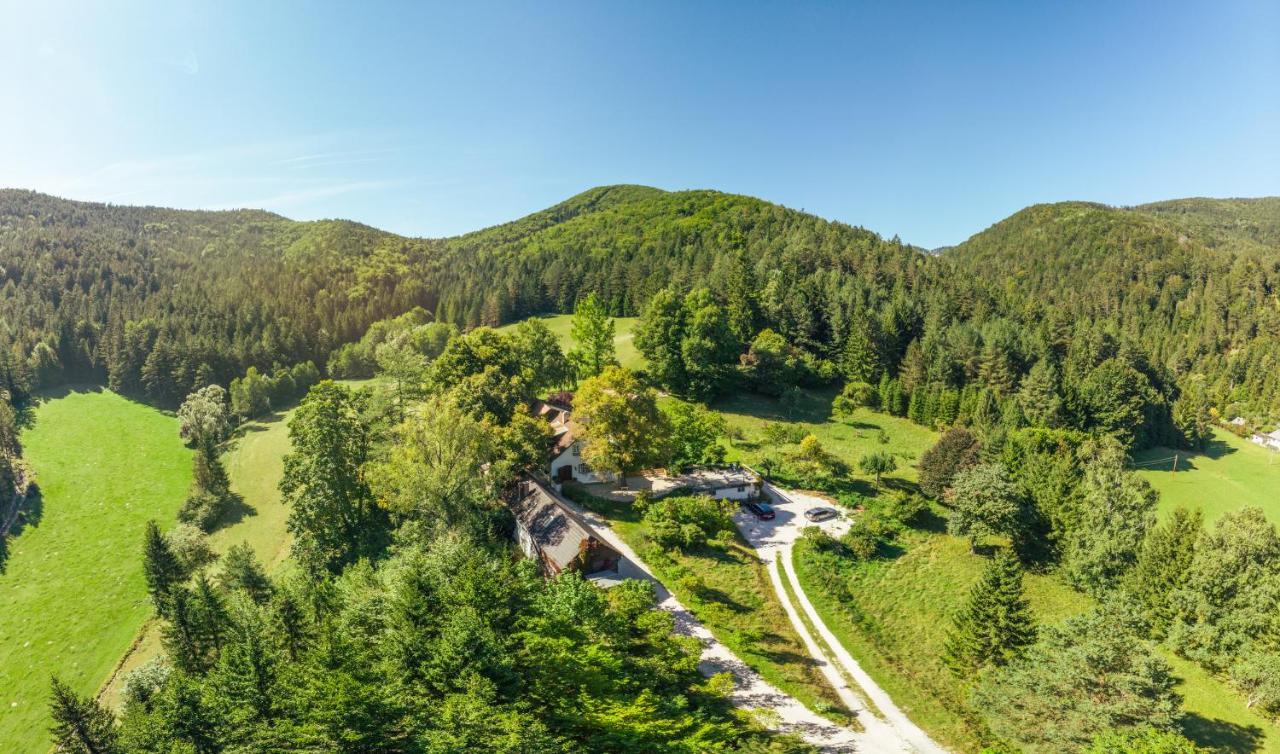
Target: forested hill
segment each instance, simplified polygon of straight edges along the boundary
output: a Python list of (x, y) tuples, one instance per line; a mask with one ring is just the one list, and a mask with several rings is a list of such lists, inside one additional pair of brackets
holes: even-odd
[(33, 387), (67, 381), (108, 381), (119, 390), (172, 404), (194, 384), (229, 380), (250, 364), (262, 366), (313, 359), (320, 363), (335, 345), (359, 336), (372, 320), (398, 313), (424, 300), (412, 276), (372, 276), (379, 254), (391, 248), (399, 254), (403, 239), (348, 221), (295, 222), (264, 211), (203, 212), (71, 202), (28, 191), (0, 191), (0, 317), (4, 322), (6, 375), (24, 371)]
[[(1273, 421), (1280, 401), (1280, 271), (1280, 200), (1182, 200), (1124, 209), (1081, 203), (1031, 206), (940, 255), (758, 199), (712, 191), (669, 192), (640, 186), (606, 186), (513, 222), (449, 239), (409, 239), (346, 221), (295, 222), (263, 211), (199, 212), (73, 202), (24, 191), (0, 191), (0, 376), (11, 390), (72, 380), (99, 381), (163, 405), (210, 381), (227, 382), (251, 365), (263, 369), (310, 360), (323, 368), (334, 347), (359, 338), (372, 322), (419, 307), (463, 327), (507, 322), (540, 312), (565, 312), (593, 292), (613, 315), (639, 315), (656, 292), (668, 287), (679, 295), (704, 287), (727, 311), (733, 337), (721, 345), (745, 353), (760, 330), (770, 329), (808, 356), (815, 379), (899, 379), (906, 394), (924, 390), (945, 404), (948, 390), (987, 389), (999, 403), (1011, 398), (1038, 363), (1070, 408), (1077, 385), (1112, 355), (1142, 374), (1166, 409), (1193, 379), (1214, 406)], [(1165, 431), (1153, 426), (1146, 439), (1161, 440)]]
[(942, 276), (980, 280), (1003, 310), (1031, 320), (1043, 316), (1062, 317), (1119, 335), (1180, 382), (1193, 377), (1206, 387), (1217, 407), (1264, 415), (1280, 409), (1280, 198), (1248, 200), (1179, 200), (1124, 209), (1078, 202), (1030, 206), (945, 253)]
[(911, 282), (922, 260), (920, 253), (895, 240), (886, 241), (870, 231), (830, 221), (750, 197), (704, 190), (671, 192), (640, 186), (609, 186), (589, 190), (547, 210), (514, 222), (445, 241), (452, 264), (440, 288), (443, 298), (442, 317), (463, 324), (494, 323), (546, 311), (570, 311), (576, 299), (594, 290), (614, 315), (638, 314), (652, 294), (666, 285), (682, 289), (703, 285), (721, 293), (747, 283), (766, 287), (771, 273), (799, 286), (786, 305), (797, 310), (788, 314), (809, 339), (822, 340), (820, 313), (811, 310), (827, 302), (819, 289), (827, 282), (809, 277), (822, 270), (851, 273), (885, 289), (897, 281)]
[[(408, 239), (346, 221), (295, 222), (263, 211), (201, 212), (74, 202), (26, 191), (0, 191), (0, 315), (8, 325), (1, 334), (0, 375), (10, 390), (73, 381), (106, 381), (115, 389), (171, 406), (193, 387), (214, 380), (225, 383), (251, 365), (264, 369), (311, 359), (322, 368), (333, 347), (358, 338), (372, 322), (420, 306), (462, 326), (499, 323), (540, 311), (565, 311), (590, 290), (600, 293), (613, 314), (635, 314), (652, 293), (666, 283), (726, 285), (730, 258), (805, 273), (831, 267), (864, 269), (882, 286), (911, 279), (918, 254), (871, 233), (749, 198), (705, 191), (671, 193), (636, 185), (597, 188), (517, 221), (451, 239)], [(818, 280), (806, 280), (788, 299), (798, 330), (815, 343), (829, 338), (812, 309)]]

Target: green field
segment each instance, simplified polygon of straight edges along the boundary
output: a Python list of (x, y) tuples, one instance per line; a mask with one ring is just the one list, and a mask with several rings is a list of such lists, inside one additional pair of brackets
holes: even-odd
[[(1135, 458), (1139, 474), (1148, 480), (1160, 494), (1160, 512), (1164, 514), (1179, 506), (1202, 509), (1207, 523), (1211, 523), (1226, 512), (1248, 506), (1261, 507), (1273, 522), (1280, 524), (1280, 453), (1268, 450), (1222, 430), (1214, 430), (1214, 437), (1205, 453), (1190, 454), (1185, 451), (1156, 448), (1138, 453)], [(1177, 472), (1173, 471), (1173, 457), (1176, 453), (1178, 458)]]
[[(748, 393), (736, 394), (718, 401), (712, 407), (721, 412), (730, 428), (740, 430), (743, 437), (728, 446), (728, 459), (754, 465), (767, 456), (783, 461), (784, 468), (773, 476), (785, 486), (798, 486), (798, 480), (791, 479), (785, 466), (786, 457), (798, 449), (796, 444), (771, 445), (763, 436), (766, 424), (781, 422), (798, 424), (819, 439), (825, 449), (849, 465), (855, 476), (839, 490), (874, 496), (877, 491), (870, 477), (858, 477), (857, 462), (864, 454), (875, 451), (888, 451), (896, 456), (898, 470), (884, 476), (885, 486), (914, 482), (917, 475), (915, 466), (920, 454), (936, 441), (937, 434), (906, 419), (862, 408), (847, 417), (836, 418), (831, 415), (831, 403), (837, 393), (834, 388), (802, 391), (803, 400), (790, 416), (784, 411), (778, 400)], [(881, 432), (888, 442), (881, 442)]]
[(176, 419), (107, 391), (93, 390), (51, 396), (36, 408), (34, 423), (21, 438), (41, 491), (37, 521), (24, 527), (10, 543), (10, 556), (0, 580), (0, 749), (6, 752), (46, 752), (49, 747), (47, 705), (49, 674), (55, 672), (81, 693), (94, 693), (110, 673), (152, 611), (142, 573), (141, 553), (144, 525), (152, 517), (166, 527), (173, 524), (190, 482), (191, 453), (179, 442)]
[[(633, 333), (638, 318), (632, 317), (614, 318), (615, 326), (615, 336), (614, 343), (618, 360), (621, 366), (634, 370), (642, 369), (645, 365), (645, 359), (634, 346)], [(536, 317), (546, 324), (553, 334), (555, 334), (566, 353), (573, 345), (570, 333), (572, 319), (572, 315), (548, 315)], [(499, 327), (498, 331), (508, 331), (515, 328), (515, 323)]]
[[(287, 530), (288, 508), (281, 499), (278, 484), (283, 475), (283, 459), (290, 449), (287, 424), (293, 412), (293, 408), (241, 424), (228, 442), (223, 457), (233, 491), (242, 497), (244, 505), (242, 516), (215, 531), (208, 537), (212, 548), (221, 555), (232, 546), (244, 542), (249, 544), (271, 574), (277, 576), (288, 570), (291, 536)], [(151, 623), (138, 638), (137, 644), (121, 665), (120, 672), (104, 693), (103, 699), (112, 706), (118, 706), (126, 674), (160, 654), (162, 648), (157, 624)], [(378, 379), (342, 381), (345, 385), (355, 388), (377, 384)], [(219, 566), (216, 562), (210, 568), (215, 573)]]

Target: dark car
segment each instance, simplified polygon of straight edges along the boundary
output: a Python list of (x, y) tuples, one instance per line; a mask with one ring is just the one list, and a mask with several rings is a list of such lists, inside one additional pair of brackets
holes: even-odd
[(762, 501), (749, 501), (743, 504), (750, 511), (759, 519), (764, 520), (771, 520), (775, 518), (775, 512), (771, 505)]
[(804, 512), (804, 516), (808, 521), (816, 523), (833, 519), (838, 516), (838, 512), (832, 508), (822, 507), (809, 508)]

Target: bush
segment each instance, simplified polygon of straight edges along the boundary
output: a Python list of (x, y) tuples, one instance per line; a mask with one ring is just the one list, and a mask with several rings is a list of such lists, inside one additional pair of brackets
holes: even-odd
[(693, 496), (674, 496), (650, 502), (644, 514), (649, 539), (662, 548), (687, 550), (704, 545), (707, 540), (732, 527), (728, 504), (710, 497), (697, 495)]
[(763, 436), (766, 442), (773, 445), (790, 444), (798, 444), (808, 435), (804, 427), (796, 424), (779, 422), (765, 424), (763, 428)]
[(167, 682), (172, 671), (164, 657), (157, 657), (125, 674), (123, 698), (126, 707), (136, 704), (144, 706), (148, 704), (155, 694), (161, 690)]
[(865, 522), (865, 517), (855, 518), (851, 527), (840, 539), (841, 545), (854, 557), (860, 560), (870, 560), (875, 556), (880, 542), (880, 537)]
[(177, 514), (180, 522), (194, 526), (205, 532), (211, 531), (229, 507), (230, 498), (207, 491), (201, 490), (195, 490), (187, 498)]
[(899, 492), (891, 498), (885, 512), (896, 521), (905, 526), (912, 526), (919, 523), (929, 509), (929, 505), (924, 497), (917, 493), (905, 493)]
[(185, 573), (193, 573), (217, 559), (217, 555), (212, 549), (204, 532), (191, 524), (180, 524), (164, 536), (171, 550)]

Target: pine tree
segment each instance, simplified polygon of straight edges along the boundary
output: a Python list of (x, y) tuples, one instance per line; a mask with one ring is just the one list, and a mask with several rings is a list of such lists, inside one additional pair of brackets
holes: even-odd
[(191, 596), (185, 587), (179, 587), (170, 596), (168, 622), (162, 630), (162, 639), (165, 651), (177, 668), (187, 673), (203, 673), (207, 666), (207, 661), (201, 649), (200, 643), (191, 605)]
[(1036, 363), (1022, 381), (1018, 396), (1018, 402), (1024, 415), (1032, 426), (1041, 427), (1057, 427), (1061, 423), (1063, 414), (1062, 401), (1058, 392), (1058, 374), (1052, 364), (1043, 359)]
[(1201, 534), (1203, 515), (1200, 509), (1189, 510), (1178, 506), (1165, 523), (1151, 530), (1147, 536), (1130, 579), (1134, 596), (1142, 603), (1153, 633), (1161, 637), (1175, 616), (1176, 609), (1172, 602), (1172, 595), (1186, 584), (1194, 556), (1195, 543)]
[(579, 302), (575, 310), (571, 326), (571, 336), (575, 344), (568, 354), (569, 359), (577, 366), (580, 377), (584, 379), (598, 375), (603, 369), (617, 363), (614, 343), (615, 323), (595, 294), (591, 293)]
[(944, 647), (944, 661), (957, 676), (968, 676), (986, 666), (1002, 666), (1021, 655), (1022, 651), (1035, 641), (1035, 625), (1023, 592), (1022, 571), (1014, 555), (1003, 549), (989, 564), (978, 582), (971, 590), (967, 601), (955, 618)]
[(54, 676), (51, 680), (51, 692), (50, 711), (54, 722), (50, 730), (57, 752), (69, 754), (111, 754), (120, 751), (114, 717), (111, 712), (90, 697), (81, 697)]
[(229, 591), (242, 591), (256, 604), (265, 604), (273, 594), (273, 585), (248, 543), (241, 543), (230, 548), (222, 559), (223, 568), (220, 577), (220, 584)]
[(891, 391), (892, 384), (888, 373), (884, 371), (881, 375), (877, 391), (878, 393), (878, 405), (881, 410), (888, 413), (893, 413), (893, 408), (894, 400)]
[(851, 331), (843, 347), (841, 355), (841, 369), (846, 381), (870, 383), (881, 370), (879, 356), (871, 339), (864, 328), (855, 326)]
[(170, 601), (174, 588), (187, 578), (183, 568), (154, 520), (147, 522), (145, 537), (144, 554), (144, 573), (149, 593), (158, 614), (165, 617), (169, 617)]
[(917, 424), (924, 424), (925, 394), (925, 389), (921, 386), (917, 386), (911, 393), (907, 411), (907, 417), (913, 422)]

